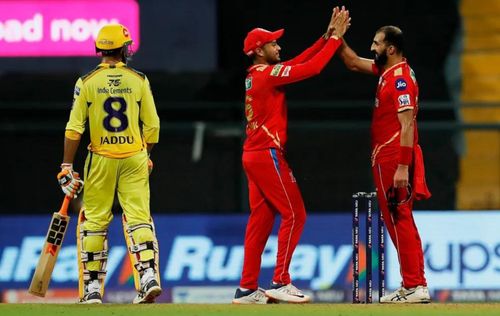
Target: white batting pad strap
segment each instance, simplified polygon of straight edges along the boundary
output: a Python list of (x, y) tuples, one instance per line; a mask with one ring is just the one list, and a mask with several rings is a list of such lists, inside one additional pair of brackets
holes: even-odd
[(82, 228), (82, 235), (85, 236), (107, 236), (108, 232), (107, 230), (97, 231), (93, 231), (83, 230), (83, 226)]
[(152, 250), (156, 252), (158, 252), (158, 248), (155, 242), (153, 241), (148, 241), (143, 243), (131, 245), (128, 250), (132, 253), (137, 253), (146, 250)]
[(81, 254), (81, 261), (84, 262), (94, 261), (103, 260), (107, 260), (108, 256), (108, 251), (106, 250), (102, 250), (104, 251), (88, 252), (82, 251)]

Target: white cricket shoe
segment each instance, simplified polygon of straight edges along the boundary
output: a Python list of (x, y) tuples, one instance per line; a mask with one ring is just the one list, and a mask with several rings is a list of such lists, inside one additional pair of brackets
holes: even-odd
[(102, 302), (102, 298), (100, 292), (101, 288), (100, 284), (98, 280), (93, 280), (84, 286), (84, 297), (78, 302), (81, 304), (101, 304)]
[(162, 290), (158, 283), (156, 279), (155, 271), (151, 268), (147, 268), (144, 272), (141, 278), (141, 289), (136, 296), (133, 301), (134, 304), (145, 304), (154, 303), (156, 298), (161, 294)]
[(407, 304), (430, 303), (431, 299), (427, 286), (416, 286), (418, 287), (407, 289), (402, 287), (391, 293), (380, 298), (380, 303), (385, 304)]
[(263, 289), (259, 288), (256, 290), (246, 290), (244, 291), (239, 288), (235, 291), (235, 295), (232, 301), (233, 304), (267, 304), (269, 300), (268, 297), (266, 297)]
[(265, 294), (268, 298), (279, 301), (290, 303), (296, 303), (300, 304), (305, 303), (309, 303), (311, 300), (310, 296), (306, 295), (300, 290), (298, 289), (290, 283), (286, 285), (280, 284), (272, 284), (271, 289), (265, 290)]

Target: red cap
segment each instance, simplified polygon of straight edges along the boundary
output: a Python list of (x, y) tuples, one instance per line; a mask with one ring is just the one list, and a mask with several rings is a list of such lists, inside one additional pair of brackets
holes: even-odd
[(276, 31), (272, 32), (261, 28), (255, 28), (248, 33), (244, 41), (244, 46), (243, 50), (246, 55), (251, 56), (254, 52), (255, 49), (275, 40), (279, 39), (284, 33), (284, 29), (280, 29)]

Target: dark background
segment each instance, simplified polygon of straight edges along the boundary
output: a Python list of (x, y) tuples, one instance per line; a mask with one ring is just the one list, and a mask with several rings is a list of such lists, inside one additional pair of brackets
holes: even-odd
[[(203, 0), (173, 1), (140, 1), (141, 17), (141, 46), (131, 64), (147, 74), (151, 82), (162, 124), (160, 143), (156, 146), (152, 156), (156, 166), (151, 177), (151, 203), (153, 212), (242, 212), (247, 210), (246, 185), (240, 162), (244, 123), (243, 104), (245, 68), (251, 64), (242, 51), (243, 38), (253, 27), (262, 27), (272, 30), (285, 27), (285, 35), (279, 40), (283, 59), (291, 58), (313, 43), (325, 31), (333, 5), (343, 5), (338, 1), (253, 1)], [(369, 123), (377, 78), (347, 71), (336, 56), (319, 76), (287, 87), (290, 126), (287, 157), (302, 190), (307, 209), (312, 212), (350, 210), (350, 193), (373, 190), (369, 158)], [(2, 171), (4, 180), (0, 182), (0, 213), (43, 213), (57, 208), (62, 197), (55, 178), (62, 158), (64, 127), (68, 117), (74, 84), (77, 78), (91, 69), (99, 62), (97, 58), (0, 58), (0, 138)], [(406, 36), (406, 55), (419, 80), (421, 107), (419, 114), (421, 141), (426, 160), (428, 182), (434, 197), (415, 206), (421, 209), (453, 209), (455, 205), (455, 183), (458, 177), (458, 159), (453, 144), (456, 130), (443, 127), (433, 127), (433, 123), (452, 123), (457, 121), (444, 75), (444, 64), (460, 22), (456, 1), (368, 1), (346, 2), (352, 17), (352, 25), (345, 37), (350, 46), (362, 56), (371, 57), (369, 49), (375, 32), (380, 26), (391, 24), (401, 26)], [(201, 159), (194, 161), (192, 155), (196, 121), (206, 123)], [(86, 152), (83, 140), (74, 167), (81, 172)], [(450, 106), (433, 106), (434, 102), (439, 102)]]

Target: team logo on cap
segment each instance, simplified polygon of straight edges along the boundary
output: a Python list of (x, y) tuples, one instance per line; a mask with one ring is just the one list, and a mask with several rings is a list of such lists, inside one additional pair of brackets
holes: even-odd
[(98, 43), (102, 46), (109, 45), (113, 45), (114, 43), (114, 41), (106, 39), (102, 39), (101, 41), (100, 39)]

